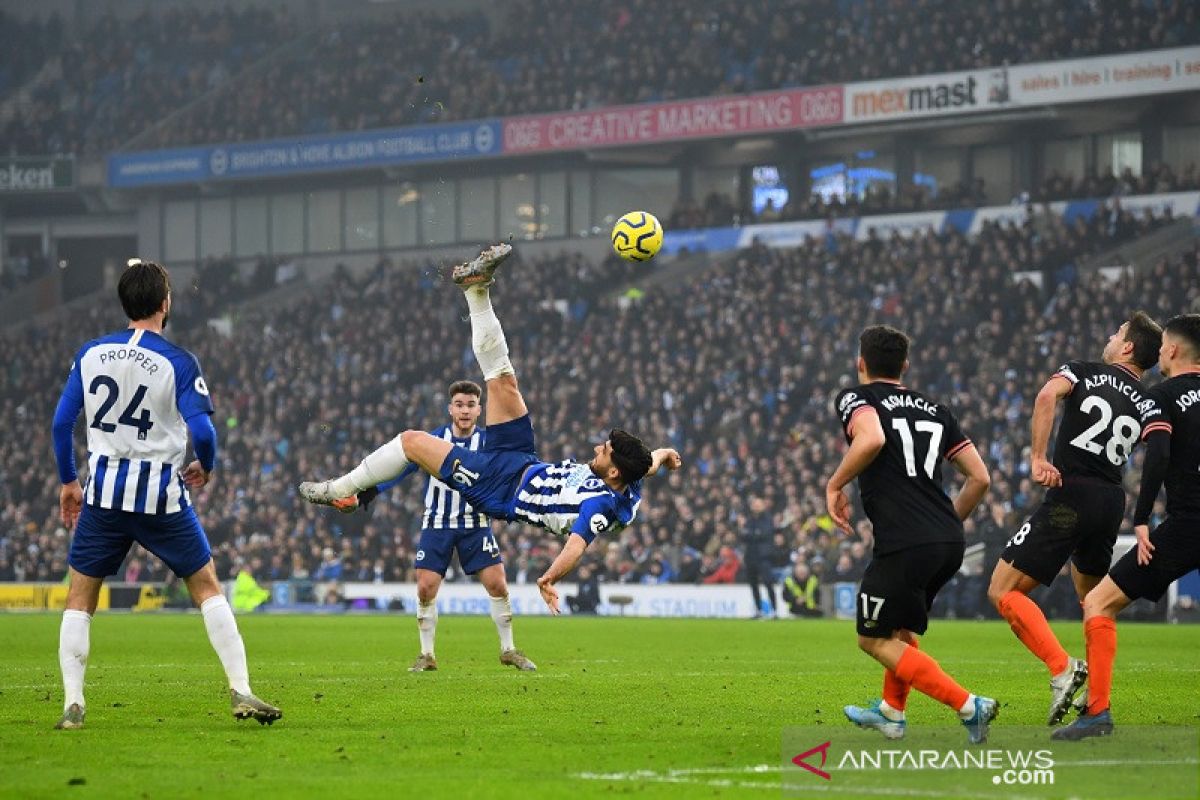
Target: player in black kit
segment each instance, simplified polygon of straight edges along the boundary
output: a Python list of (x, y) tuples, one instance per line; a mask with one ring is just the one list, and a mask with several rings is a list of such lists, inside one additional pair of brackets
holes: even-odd
[[(1040, 390), (1034, 405), (1030, 461), (1032, 478), (1048, 488), (1042, 504), (1010, 539), (993, 572), (987, 595), (1022, 643), (1049, 668), (1052, 699), (1047, 724), (1058, 724), (1087, 679), (1087, 662), (1068, 655), (1046, 621), (1044, 613), (1028, 595), (1039, 584), (1050, 585), (1068, 559), (1072, 562), (1072, 577), (1080, 600), (1101, 581), (1111, 564), (1113, 547), (1124, 516), (1125, 496), (1121, 472), (1136, 442), (1164, 423), (1161, 410), (1141, 383), (1141, 375), (1157, 362), (1163, 329), (1143, 312), (1136, 312), (1108, 339), (1099, 362), (1071, 361), (1061, 366)], [(1064, 404), (1052, 464), (1045, 458), (1057, 403)]]
[[(1200, 566), (1200, 314), (1185, 314), (1171, 319), (1164, 328), (1158, 366), (1168, 379), (1149, 391), (1163, 410), (1165, 421), (1155, 424), (1147, 439), (1141, 484), (1133, 521), (1137, 545), (1124, 555), (1084, 600), (1084, 626), (1089, 668), (1087, 710), (1073, 724), (1055, 731), (1052, 738), (1074, 740), (1113, 733), (1110, 701), (1113, 665), (1116, 651), (1116, 615), (1137, 598), (1160, 599), (1172, 582)], [(1166, 493), (1166, 519), (1151, 533), (1148, 526), (1153, 506), (1165, 479)]]
[[(879, 731), (889, 738), (901, 738), (905, 731), (904, 711), (910, 686), (954, 709), (967, 729), (970, 743), (986, 742), (989, 724), (999, 711), (996, 700), (971, 694), (945, 673), (934, 659), (919, 650), (917, 637), (927, 630), (929, 609), (936, 594), (961, 566), (965, 547), (962, 521), (973, 511), (989, 488), (989, 473), (973, 444), (962, 432), (953, 414), (945, 407), (901, 385), (899, 379), (908, 366), (909, 338), (888, 326), (872, 326), (862, 332), (857, 369), (861, 385), (840, 393), (835, 404), (850, 448), (825, 488), (829, 512), (840, 529), (850, 532), (849, 500), (843, 488), (858, 477), (861, 498), (874, 532), (873, 557), (861, 582), (856, 611), (859, 647), (885, 667), (883, 700), (868, 707), (848, 706), (843, 710), (852, 723)], [(941, 465), (947, 459), (967, 478), (954, 502), (942, 488)]]

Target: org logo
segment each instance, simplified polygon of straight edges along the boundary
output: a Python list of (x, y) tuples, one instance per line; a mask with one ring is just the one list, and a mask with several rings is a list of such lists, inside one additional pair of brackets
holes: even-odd
[(592, 516), (589, 521), (589, 528), (593, 534), (598, 534), (603, 532), (608, 526), (608, 519), (604, 514), (598, 513)]
[(849, 392), (843, 397), (839, 403), (839, 412), (845, 412), (849, 406), (858, 400), (857, 394), (853, 392)]
[(223, 148), (217, 148), (210, 154), (210, 171), (215, 176), (222, 176), (227, 172), (229, 164), (228, 152)]
[(474, 145), (477, 152), (484, 153), (492, 152), (495, 140), (495, 135), (492, 126), (484, 124), (478, 127), (474, 133)]

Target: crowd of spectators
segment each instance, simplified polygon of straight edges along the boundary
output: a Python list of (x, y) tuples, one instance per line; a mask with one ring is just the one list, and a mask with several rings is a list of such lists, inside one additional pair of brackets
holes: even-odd
[[(62, 81), (42, 89), (37, 102), (0, 136), (0, 151), (100, 153), (109, 150), (216, 86), (220, 93), (156, 132), (147, 145), (166, 146), (563, 110), (861, 80), (1177, 46), (1200, 42), (1196, 4), (1182, 0), (1008, 0), (980, 5), (948, 0), (570, 0), (516, 0), (489, 13), (431, 11), (353, 16), (306, 34), (282, 13), (271, 10), (206, 11), (172, 9), (122, 22), (106, 16), (81, 36), (67, 35), (43, 52), (62, 60)], [(260, 73), (238, 74), (251, 60), (304, 36), (314, 37)], [(15, 59), (14, 72), (28, 72), (29, 54)], [(51, 44), (61, 23), (42, 23)]]
[[(874, 184), (860, 196), (852, 192), (841, 195), (830, 195), (794, 193), (781, 208), (770, 201), (757, 211), (727, 194), (712, 191), (700, 202), (683, 198), (677, 201), (668, 218), (668, 227), (674, 230), (799, 220), (855, 218), (865, 215), (976, 208), (990, 204), (982, 177), (968, 183), (960, 181), (933, 194), (927, 186), (913, 185), (902, 191), (894, 191), (887, 183)], [(1176, 173), (1167, 163), (1154, 163), (1140, 177), (1127, 167), (1117, 175), (1109, 168), (1080, 179), (1052, 168), (1037, 190), (1019, 192), (1011, 201), (1038, 204), (1071, 199), (1107, 199), (1119, 209), (1120, 197), (1200, 190), (1200, 172), (1193, 163)]]
[[(684, 452), (686, 470), (647, 479), (639, 521), (617, 537), (591, 545), (589, 571), (605, 583), (732, 582), (744, 571), (739, 537), (752, 493), (765, 499), (775, 529), (766, 555), (779, 578), (798, 563), (822, 581), (857, 578), (869, 551), (870, 527), (861, 517), (855, 537), (841, 538), (824, 509), (822, 486), (843, 446), (830, 399), (852, 380), (858, 330), (867, 323), (886, 322), (910, 331), (915, 343), (908, 383), (951, 405), (994, 473), (992, 490), (967, 527), (969, 541), (988, 547), (987, 565), (1040, 495), (1027, 473), (1030, 399), (1061, 360), (1095, 356), (1132, 307), (1161, 318), (1200, 307), (1200, 250), (1116, 280), (1061, 268), (1085, 244), (1109, 234), (1103, 222), (1086, 229), (1031, 218), (1023, 225), (988, 225), (972, 240), (954, 231), (903, 238), (829, 238), (782, 251), (756, 245), (697, 272), (688, 287), (647, 288), (638, 300), (616, 290), (628, 284), (635, 269), (613, 258), (597, 264), (574, 252), (535, 260), (518, 258), (494, 295), (539, 433), (542, 457), (584, 459), (614, 424)], [(478, 377), (460, 297), (436, 269), (382, 263), (365, 277), (343, 272), (288, 302), (241, 305), (226, 334), (197, 323), (168, 333), (199, 356), (213, 395), (222, 446), (219, 478), (196, 498), (223, 578), (247, 568), (260, 580), (409, 580), (423, 497), (418, 480), (380, 497), (366, 514), (341, 515), (301, 503), (293, 488), (300, 479), (339, 474), (404, 427), (432, 427), (445, 421), (445, 387), (455, 379)], [(117, 302), (106, 300), (80, 315), (0, 336), (0, 347), (23, 356), (7, 360), (0, 374), (0, 425), (19, 434), (0, 441), (0, 580), (60, 580), (70, 539), (59, 523), (49, 424), (67, 361), (83, 337), (123, 325)], [(527, 526), (501, 525), (497, 535), (512, 582), (533, 581), (547, 566), (559, 547), (555, 538)], [(954, 613), (979, 613), (985, 576), (982, 565), (956, 582)], [(163, 566), (135, 549), (139, 580), (164, 578)], [(1040, 262), (1048, 279), (1043, 288), (1013, 275)]]

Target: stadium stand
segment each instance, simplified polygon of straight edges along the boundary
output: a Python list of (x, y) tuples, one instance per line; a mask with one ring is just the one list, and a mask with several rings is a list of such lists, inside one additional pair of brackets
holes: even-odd
[[(47, 82), (1, 130), (0, 152), (100, 154), (116, 149), (198, 98), (194, 108), (136, 141), (146, 148), (478, 118), (744, 92), (1169, 47), (1200, 42), (1194, 2), (1129, 3), (1116, 0), (1015, 0), (976, 7), (948, 0), (912, 4), (881, 0), (795, 0), (627, 2), (524, 0), (507, 5), (492, 18), (481, 11), (452, 14), (401, 12), (382, 20), (353, 18), (321, 33), (305, 33), (283, 10), (170, 11), (123, 21), (105, 16), (80, 35), (63, 35), (58, 22), (33, 23), (29, 42), (44, 37), (46, 48), (19, 48), (8, 76), (0, 72), (0, 92), (36, 69), (37, 52), (60, 64), (57, 81)], [(248, 73), (245, 68), (270, 53), (272, 63)]]
[[(842, 446), (829, 401), (849, 379), (858, 329), (869, 321), (888, 321), (913, 333), (918, 350), (908, 381), (951, 403), (995, 474), (992, 492), (968, 526), (969, 542), (995, 548), (1040, 495), (1026, 473), (1030, 398), (1060, 361), (1098, 355), (1099, 347), (1128, 311), (1139, 306), (1159, 318), (1200, 307), (1200, 246), (1139, 275), (1082, 272), (1066, 267), (1087, 253), (1147, 232), (1167, 219), (1136, 219), (1112, 209), (1075, 225), (1033, 217), (1023, 226), (988, 226), (973, 240), (956, 233), (810, 243), (787, 251), (755, 246), (698, 270), (690, 287), (649, 287), (638, 302), (610, 291), (631, 281), (630, 267), (613, 259), (597, 264), (571, 252), (515, 263), (495, 294), (546, 458), (585, 457), (610, 424), (622, 424), (687, 452), (690, 470), (647, 485), (652, 498), (638, 523), (588, 556), (607, 582), (703, 581), (726, 565), (749, 486), (766, 492), (784, 534), (786, 559), (807, 561), (825, 581), (860, 568), (864, 547), (844, 551), (823, 508), (822, 482)], [(283, 304), (254, 302), (238, 307), (227, 337), (203, 324), (226, 307), (216, 302), (203, 314), (182, 314), (173, 336), (199, 355), (212, 388), (222, 442), (220, 476), (201, 501), (222, 578), (246, 564), (260, 580), (312, 580), (338, 573), (344, 579), (391, 580), (408, 578), (422, 504), (416, 482), (379, 498), (368, 513), (343, 516), (305, 506), (294, 494), (295, 476), (339, 473), (401, 428), (441, 424), (445, 384), (476, 372), (456, 290), (429, 267), (381, 263), (364, 277), (344, 271)], [(0, 580), (61, 579), (69, 538), (57, 520), (57, 477), (47, 466), (50, 416), (67, 360), (81, 335), (121, 325), (110, 304), (97, 303), (82, 315), (2, 334), (0, 346), (24, 357), (8, 360), (0, 377), (0, 423), (29, 437), (0, 442)], [(498, 535), (512, 581), (533, 581), (558, 547), (550, 536), (511, 525)], [(982, 578), (968, 575), (951, 611), (969, 614), (981, 607)], [(166, 578), (159, 562), (138, 552), (141, 581)], [(1039, 268), (1045, 289), (1017, 274)]]

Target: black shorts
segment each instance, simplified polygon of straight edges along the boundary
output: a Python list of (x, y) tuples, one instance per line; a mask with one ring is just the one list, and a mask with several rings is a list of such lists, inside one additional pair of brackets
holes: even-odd
[(1151, 542), (1155, 547), (1150, 563), (1144, 566), (1138, 565), (1136, 546), (1128, 551), (1112, 568), (1109, 575), (1125, 595), (1131, 599), (1143, 598), (1157, 602), (1175, 580), (1200, 567), (1200, 517), (1173, 517), (1167, 519), (1151, 532)]
[(869, 563), (860, 584), (856, 607), (857, 630), (860, 635), (875, 638), (890, 638), (894, 632), (904, 629), (923, 635), (928, 628), (928, 612), (938, 592), (956, 573), (961, 566), (965, 549), (964, 542), (951, 543), (931, 543), (876, 557)]
[(1104, 576), (1111, 565), (1113, 548), (1122, 523), (1125, 505), (1125, 492), (1121, 487), (1102, 482), (1067, 478), (1063, 485), (1047, 490), (1042, 504), (1007, 543), (1001, 558), (1023, 573), (1046, 585), (1050, 585), (1069, 558), (1080, 573), (1097, 577)]

